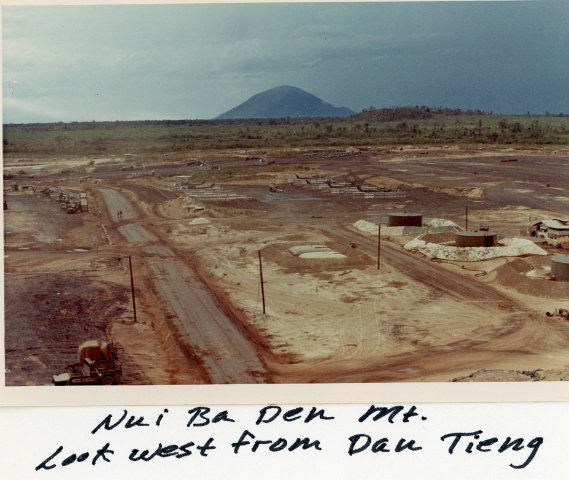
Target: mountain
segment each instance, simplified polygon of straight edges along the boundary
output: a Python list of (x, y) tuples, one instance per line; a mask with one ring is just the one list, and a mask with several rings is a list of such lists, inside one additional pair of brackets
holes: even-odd
[(215, 119), (240, 119), (263, 118), (277, 118), (324, 117), (340, 117), (352, 115), (356, 112), (344, 107), (336, 107), (299, 88), (290, 86), (279, 86), (254, 95), (246, 101), (234, 108), (220, 115)]

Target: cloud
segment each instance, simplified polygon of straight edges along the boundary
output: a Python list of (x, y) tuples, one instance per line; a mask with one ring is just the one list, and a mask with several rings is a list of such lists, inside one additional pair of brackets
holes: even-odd
[(36, 118), (40, 121), (48, 121), (71, 120), (67, 112), (63, 109), (55, 107), (44, 102), (39, 102), (34, 99), (15, 98), (7, 97), (3, 101), (4, 118), (13, 119), (12, 122), (17, 123), (31, 117)]
[[(20, 118), (28, 111), (30, 120), (63, 112), (66, 118), (106, 115), (117, 118), (154, 114), (176, 118), (202, 118), (216, 115), (264, 89), (283, 84), (294, 84), (334, 103), (358, 108), (372, 104), (379, 106), (389, 98), (406, 103), (425, 103), (431, 99), (444, 103), (469, 94), (463, 85), (476, 83), (480, 97), (498, 99), (498, 86), (508, 85), (512, 90), (507, 97), (513, 107), (527, 96), (528, 85), (539, 85), (539, 77), (569, 79), (569, 49), (563, 48), (569, 41), (566, 20), (568, 2), (437, 2), (433, 4), (414, 3), (143, 5), (104, 5), (3, 7), (3, 64), (5, 95), (22, 102), (5, 109), (8, 122), (16, 108)], [(534, 100), (553, 112), (567, 105), (568, 89), (560, 81), (555, 91), (533, 93)]]

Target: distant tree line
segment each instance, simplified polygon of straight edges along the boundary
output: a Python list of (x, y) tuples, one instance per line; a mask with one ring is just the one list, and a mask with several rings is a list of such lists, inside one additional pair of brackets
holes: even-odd
[(512, 144), (569, 144), (569, 116), (528, 116), (524, 115), (510, 116), (496, 115), (479, 111), (417, 106), (411, 107), (369, 108), (354, 116), (341, 118), (304, 118), (233, 120), (165, 120), (15, 124), (4, 125), (3, 150), (5, 154), (54, 155), (124, 154), (125, 153), (154, 155), (170, 152), (184, 152), (203, 149), (260, 148), (373, 146), (395, 144), (485, 143)]
[(448, 116), (469, 115), (475, 115), (482, 116), (488, 114), (480, 110), (470, 110), (454, 109), (439, 107), (435, 108), (426, 106), (403, 106), (397, 107), (376, 108), (372, 107), (362, 110), (362, 112), (353, 116), (357, 120), (363, 120), (379, 122), (386, 122), (406, 120), (417, 120), (434, 118), (436, 116), (444, 115)]

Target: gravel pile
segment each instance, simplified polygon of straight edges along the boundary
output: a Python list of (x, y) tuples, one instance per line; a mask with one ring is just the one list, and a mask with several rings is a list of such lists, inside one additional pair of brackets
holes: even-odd
[[(414, 236), (426, 233), (436, 233), (452, 231), (460, 231), (461, 229), (458, 225), (451, 221), (442, 219), (433, 219), (427, 223), (427, 225), (422, 227), (412, 226), (400, 226), (392, 227), (384, 225), (381, 226), (381, 234), (387, 236)], [(377, 235), (378, 231), (378, 225), (375, 223), (367, 221), (362, 219), (357, 221), (352, 225), (360, 231)]]
[(425, 242), (424, 240), (415, 239), (407, 243), (404, 248), (409, 251), (418, 251), (428, 257), (433, 258), (448, 260), (472, 262), (492, 259), (502, 257), (515, 257), (525, 255), (547, 255), (547, 252), (535, 244), (531, 240), (515, 238), (507, 238), (502, 240), (500, 245), (495, 247), (458, 247)]

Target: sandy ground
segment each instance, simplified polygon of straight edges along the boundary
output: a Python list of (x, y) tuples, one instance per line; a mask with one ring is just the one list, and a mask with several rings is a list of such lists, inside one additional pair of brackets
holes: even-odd
[(139, 309), (138, 323), (134, 323), (129, 281), (128, 264), (123, 253), (106, 246), (98, 216), (90, 214), (67, 215), (56, 204), (38, 195), (10, 194), (9, 209), (4, 212), (5, 232), (5, 279), (6, 385), (42, 385), (51, 383), (51, 376), (64, 370), (66, 365), (77, 362), (77, 346), (88, 338), (114, 339), (119, 349), (119, 355), (124, 371), (123, 380), (130, 384), (201, 383), (201, 374), (192, 365), (156, 315), (149, 316), (150, 309)]
[[(567, 152), (461, 150), (451, 146), (441, 149), (401, 149), (337, 159), (324, 153), (275, 152), (278, 163), (291, 164), (288, 171), (258, 170), (225, 183), (223, 188), (253, 199), (213, 203), (185, 197), (172, 177), (128, 179), (118, 163), (112, 180), (87, 183), (93, 213), (68, 215), (43, 196), (8, 192), (9, 210), (5, 212), (6, 314), (6, 380), (9, 385), (43, 384), (74, 359), (76, 346), (88, 337), (112, 338), (118, 343), (127, 383), (278, 382), (489, 381), (561, 380), (569, 376), (569, 321), (544, 314), (558, 307), (568, 307), (569, 283), (548, 281), (549, 256), (510, 257), (476, 262), (431, 261), (400, 248), (413, 237), (383, 236), (381, 268), (377, 268), (376, 236), (351, 227), (359, 218), (373, 222), (395, 210), (419, 211), (431, 218), (445, 218), (465, 227), (465, 205), (469, 206), (470, 229), (486, 222), (503, 237), (520, 236), (536, 218), (567, 218)], [(407, 197), (393, 201), (338, 198), (290, 185), (299, 164), (305, 165), (302, 174), (330, 176), (339, 181), (358, 178), (377, 185), (404, 189)], [(197, 289), (207, 293), (222, 310), (219, 332), (201, 326), (187, 314), (196, 301), (192, 295)], [(301, 245), (326, 245), (346, 258), (302, 259), (290, 253), (289, 248)], [(126, 257), (130, 254), (135, 262), (138, 322), (134, 322)], [(242, 376), (230, 373), (225, 366), (249, 357)], [(267, 314), (262, 313), (259, 253), (262, 261)], [(267, 183), (283, 184), (285, 193), (268, 192)], [(518, 162), (499, 162), (515, 154)]]

